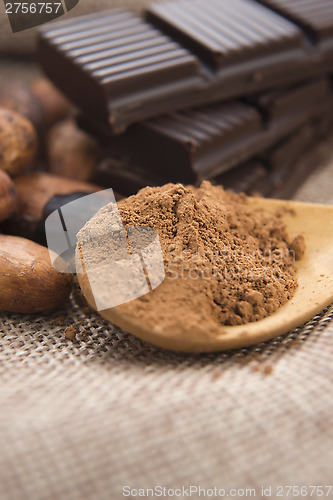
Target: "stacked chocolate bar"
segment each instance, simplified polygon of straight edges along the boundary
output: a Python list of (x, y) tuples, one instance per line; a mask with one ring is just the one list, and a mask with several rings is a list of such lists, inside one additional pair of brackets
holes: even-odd
[(146, 185), (157, 185), (170, 181), (192, 183), (208, 178), (238, 191), (257, 192), (267, 196), (289, 197), (319, 161), (315, 144), (333, 126), (333, 90), (330, 76), (333, 72), (333, 2), (328, 0), (167, 0), (152, 4), (142, 16), (118, 9), (46, 25), (41, 29), (38, 46), (38, 56), (45, 73), (79, 108), (78, 124), (99, 138), (103, 149), (100, 167), (95, 180), (124, 194), (131, 194)]

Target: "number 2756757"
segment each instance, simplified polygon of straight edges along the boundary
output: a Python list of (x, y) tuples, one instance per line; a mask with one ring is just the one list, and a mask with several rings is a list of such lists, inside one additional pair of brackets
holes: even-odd
[(31, 3), (23, 2), (25, 3), (17, 2), (9, 2), (5, 4), (6, 14), (16, 14), (20, 13), (25, 14), (32, 14), (36, 13), (41, 14), (41, 13), (52, 14), (57, 14), (59, 10), (62, 6), (62, 2), (53, 3), (49, 2), (45, 3), (40, 2), (36, 3)]

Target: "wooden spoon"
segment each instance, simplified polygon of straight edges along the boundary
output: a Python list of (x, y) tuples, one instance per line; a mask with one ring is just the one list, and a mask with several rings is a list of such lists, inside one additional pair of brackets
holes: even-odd
[[(288, 229), (291, 240), (299, 234), (303, 234), (306, 242), (306, 251), (304, 257), (297, 262), (297, 271), (298, 287), (290, 300), (270, 316), (257, 322), (253, 322), (238, 326), (221, 326), (215, 335), (209, 335), (192, 325), (180, 324), (178, 329), (170, 331), (148, 327), (143, 320), (139, 321), (134, 317), (126, 313), (126, 304), (101, 311), (101, 315), (112, 323), (145, 340), (164, 348), (188, 352), (207, 352), (238, 348), (247, 346), (264, 341), (285, 333), (309, 320), (333, 301), (333, 206), (257, 198), (249, 198), (249, 202), (255, 207), (262, 209), (265, 214), (272, 215), (281, 207), (288, 209), (281, 215)], [(84, 295), (90, 304), (95, 308), (95, 303), (84, 267), (82, 253), (78, 252), (81, 257), (83, 271), (78, 274), (79, 282)]]

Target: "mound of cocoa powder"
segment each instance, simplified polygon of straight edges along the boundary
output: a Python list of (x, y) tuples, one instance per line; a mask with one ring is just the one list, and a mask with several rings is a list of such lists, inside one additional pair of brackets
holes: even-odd
[[(119, 202), (118, 207), (124, 226), (148, 226), (157, 229), (163, 251), (166, 277), (162, 284), (153, 291), (126, 304), (126, 313), (138, 319), (144, 318), (148, 325), (161, 328), (170, 327), (181, 322), (203, 327), (212, 333), (220, 325), (236, 325), (260, 320), (274, 312), (292, 296), (297, 286), (295, 275), (295, 257), (300, 258), (304, 251), (304, 240), (300, 235), (291, 243), (280, 213), (268, 218), (249, 204), (246, 196), (227, 191), (206, 181), (198, 188), (176, 184), (167, 184), (162, 187), (144, 188), (135, 195)], [(94, 224), (100, 226), (97, 233), (101, 234), (105, 223), (105, 238), (109, 237), (107, 227), (107, 206), (81, 231), (94, 231)], [(103, 258), (103, 246), (99, 241), (94, 259)]]

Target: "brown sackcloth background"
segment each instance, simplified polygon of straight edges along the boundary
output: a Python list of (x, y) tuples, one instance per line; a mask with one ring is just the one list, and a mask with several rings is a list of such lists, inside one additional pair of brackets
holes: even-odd
[[(79, 293), (75, 292), (66, 309), (42, 317), (0, 313), (0, 500), (117, 500), (123, 498), (122, 487), (151, 488), (159, 485), (174, 489), (183, 486), (195, 485), (207, 488), (255, 488), (255, 499), (262, 498), (261, 486), (272, 487), (272, 498), (278, 498), (276, 487), (280, 485), (333, 485), (333, 389), (332, 385), (333, 327), (333, 305), (307, 324), (284, 336), (250, 348), (231, 352), (193, 356), (169, 352), (153, 347), (118, 329), (84, 308)], [(328, 141), (323, 147), (323, 157), (328, 158), (299, 190), (295, 199), (333, 204), (333, 148)], [(22, 75), (28, 79), (37, 71), (26, 65), (12, 63), (0, 64), (0, 75)], [(80, 332), (75, 341), (65, 339), (64, 328), (75, 325)]]

